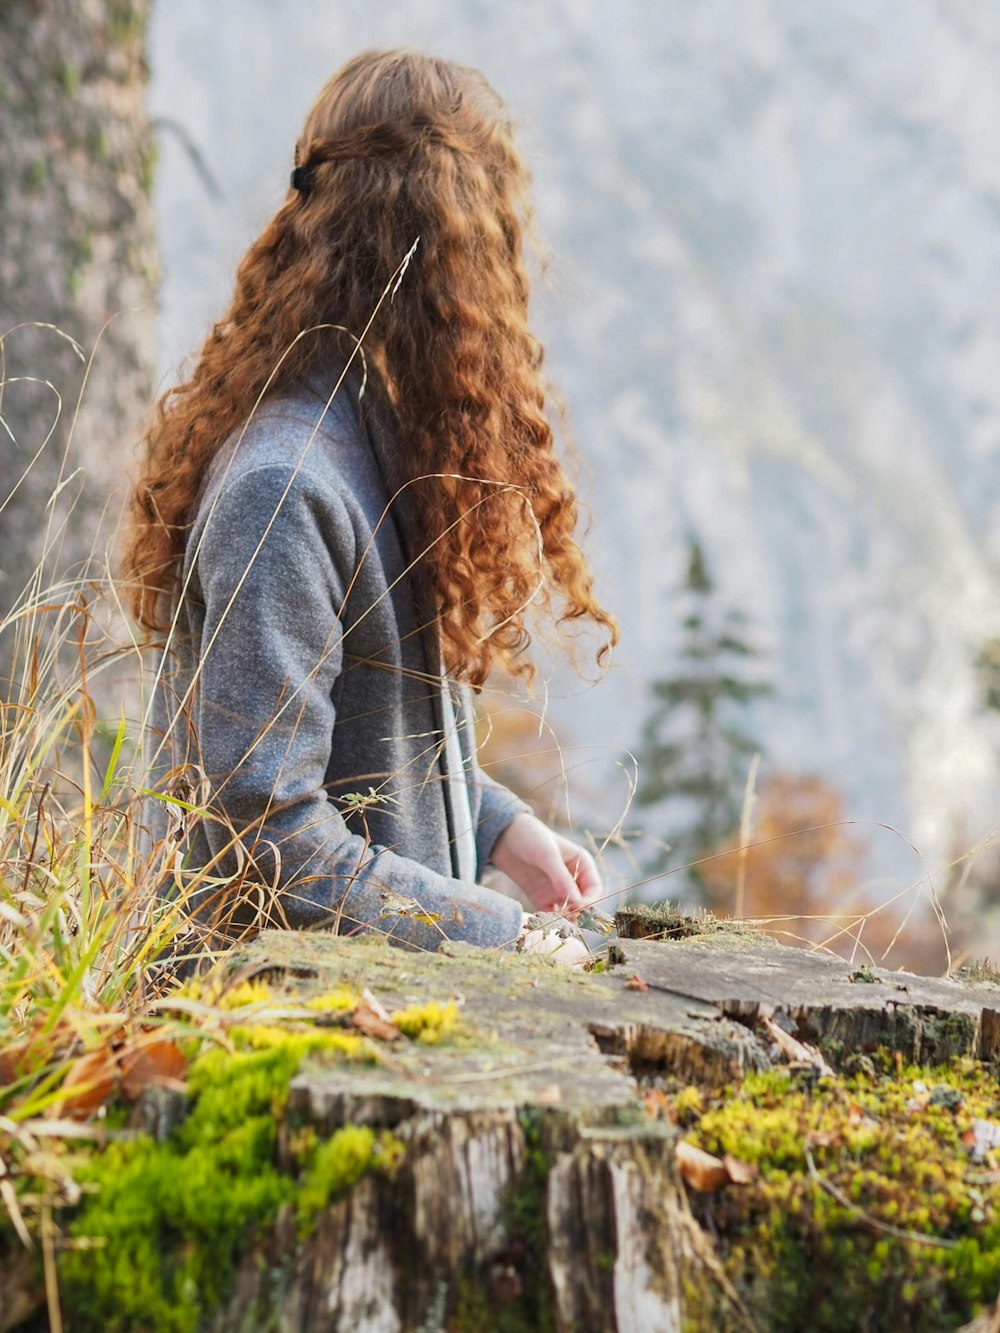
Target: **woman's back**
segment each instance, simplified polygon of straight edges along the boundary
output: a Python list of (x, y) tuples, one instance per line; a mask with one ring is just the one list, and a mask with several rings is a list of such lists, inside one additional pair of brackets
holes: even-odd
[[(231, 823), (255, 867), (243, 878), (267, 884), (281, 878), (285, 917), (293, 925), (393, 923), (390, 893), (419, 901), (422, 917), (438, 916), (439, 878), (476, 877), (476, 860), (461, 866), (457, 851), (481, 823), (484, 794), (493, 815), (493, 838), (521, 805), (477, 772), (466, 696), (459, 691), (455, 716), (469, 797), (465, 806), (452, 797), (462, 775), (446, 771), (447, 742), (436, 623), (427, 613), (418, 552), (410, 555), (403, 496), (388, 473), (396, 443), (358, 409), (359, 374), (350, 375), (326, 406), (339, 376), (336, 368), (263, 405), (251, 423), (216, 454), (190, 529), (177, 620), (156, 695), (155, 728), (168, 740), (159, 767), (179, 778), (183, 764), (207, 779), (218, 816), (195, 824), (188, 850), (189, 867), (205, 867), (232, 842)], [(520, 925), (515, 903), (502, 899), (503, 910), (482, 921), (472, 908), (458, 933), (496, 945), (513, 939)], [(441, 936), (432, 922), (396, 921), (395, 933), (434, 948)], [(234, 874), (238, 858), (230, 847), (212, 873)], [(431, 874), (404, 873), (400, 858), (416, 863)], [(489, 851), (489, 823), (479, 837), (482, 863)], [(389, 868), (382, 847), (399, 854)]]

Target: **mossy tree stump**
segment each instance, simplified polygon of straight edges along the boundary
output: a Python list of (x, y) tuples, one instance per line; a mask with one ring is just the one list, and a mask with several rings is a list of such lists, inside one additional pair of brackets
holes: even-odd
[[(985, 1123), (1000, 1098), (992, 1068), (1000, 1045), (1000, 989), (850, 967), (841, 960), (784, 948), (750, 931), (722, 931), (705, 922), (707, 932), (668, 940), (628, 939), (613, 946), (614, 966), (582, 974), (536, 959), (449, 946), (432, 957), (395, 950), (382, 942), (269, 932), (224, 961), (227, 984), (262, 983), (289, 1002), (368, 989), (390, 1011), (418, 1014), (428, 1002), (461, 1017), (454, 1031), (380, 1044), (377, 1063), (307, 1057), (275, 1103), (276, 1131), (266, 1164), (280, 1202), (229, 1246), (209, 1297), (188, 1291), (182, 1327), (223, 1330), (621, 1330), (656, 1333), (696, 1329), (954, 1328), (987, 1304), (1000, 1284), (1000, 1221), (987, 1197), (991, 1163), (963, 1145), (965, 1105)], [(69, 1328), (148, 1328), (137, 1308), (109, 1309), (99, 1250), (64, 1285)], [(681, 1138), (749, 1165), (745, 1181), (709, 1194), (693, 1191), (676, 1154)], [(345, 1145), (322, 1188), (294, 1183), (305, 1142)], [(161, 1282), (198, 1239), (192, 1234), (157, 1234), (153, 1274), (136, 1273), (135, 1284)], [(158, 1124), (171, 1143), (183, 1104)], [(941, 1144), (943, 1184), (934, 1173), (930, 1144)], [(319, 1200), (306, 1215), (301, 1207), (304, 1188)], [(847, 1159), (858, 1166), (857, 1181), (842, 1174)], [(837, 1270), (824, 1272), (824, 1246)]]

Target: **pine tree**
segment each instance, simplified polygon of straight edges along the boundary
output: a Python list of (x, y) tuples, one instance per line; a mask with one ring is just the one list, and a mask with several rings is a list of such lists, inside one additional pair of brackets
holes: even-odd
[[(652, 690), (655, 704), (643, 731), (637, 804), (661, 808), (664, 815), (663, 833), (670, 844), (652, 857), (647, 868), (654, 873), (698, 859), (719, 848), (739, 826), (743, 796), (752, 756), (762, 748), (745, 721), (748, 704), (773, 692), (770, 685), (752, 677), (751, 664), (759, 655), (747, 640), (747, 619), (738, 608), (717, 612), (714, 586), (701, 543), (693, 535), (689, 540), (687, 576), (683, 587), (683, 639), (676, 674), (653, 683)], [(686, 874), (688, 887), (701, 888), (696, 868)]]

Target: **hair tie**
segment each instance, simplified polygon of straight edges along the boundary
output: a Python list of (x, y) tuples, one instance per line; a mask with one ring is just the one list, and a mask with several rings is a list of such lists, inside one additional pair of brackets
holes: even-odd
[(303, 195), (307, 195), (311, 184), (309, 171), (305, 166), (299, 165), (291, 172), (290, 181), (291, 188), (297, 191)]

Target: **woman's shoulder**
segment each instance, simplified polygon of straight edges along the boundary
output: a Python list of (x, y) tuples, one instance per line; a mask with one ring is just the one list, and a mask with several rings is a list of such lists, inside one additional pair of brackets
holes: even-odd
[(311, 396), (291, 389), (262, 402), (246, 423), (223, 442), (209, 465), (193, 509), (186, 543), (185, 562), (197, 585), (206, 567), (238, 566), (250, 549), (258, 566), (263, 562), (256, 552), (266, 542), (271, 564), (295, 552), (298, 559), (316, 564), (322, 553), (350, 563), (357, 544), (357, 508), (349, 460), (356, 423), (342, 413), (324, 412)]
[(306, 386), (292, 386), (262, 401), (243, 424), (230, 435), (213, 458), (206, 480), (208, 490), (230, 485), (253, 473), (263, 473), (262, 483), (285, 472), (338, 490), (345, 481), (349, 485), (359, 449), (366, 443), (356, 409), (346, 396), (326, 401)]

